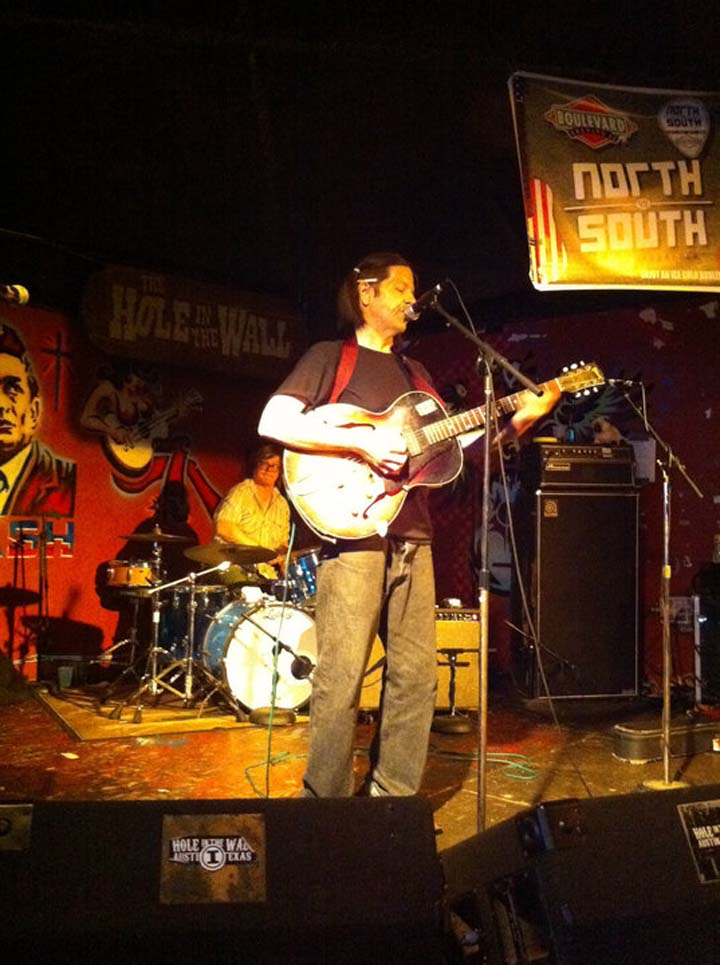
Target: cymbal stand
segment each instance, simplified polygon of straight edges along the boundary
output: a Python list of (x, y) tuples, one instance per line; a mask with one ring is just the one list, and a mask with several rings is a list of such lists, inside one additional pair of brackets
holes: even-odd
[(199, 677), (199, 686), (205, 690), (198, 708), (196, 717), (201, 717), (211, 697), (218, 695), (239, 723), (247, 721), (248, 716), (224, 681), (215, 676), (202, 661), (195, 658), (195, 617), (197, 606), (195, 599), (196, 589), (195, 583), (197, 576), (218, 570), (226, 570), (231, 565), (223, 563), (201, 574), (190, 574), (186, 579), (190, 585), (190, 589), (187, 612), (188, 632), (187, 642), (184, 702), (186, 706), (192, 706), (198, 698), (199, 694), (193, 695), (194, 672)]
[[(152, 601), (152, 643), (148, 653), (146, 668), (138, 689), (118, 704), (110, 715), (111, 719), (120, 720), (125, 706), (131, 703), (135, 703), (133, 723), (140, 723), (142, 719), (143, 703), (141, 699), (148, 692), (157, 702), (164, 690), (185, 701), (185, 691), (181, 691), (173, 685), (180, 675), (187, 670), (187, 658), (175, 659), (159, 671), (159, 655), (172, 656), (169, 652), (159, 645), (160, 615), (162, 604), (158, 595), (168, 589), (188, 582), (188, 577), (176, 580), (146, 589), (146, 594)], [(191, 574), (193, 579), (213, 572), (217, 570), (226, 568), (225, 564), (220, 564), (198, 574)]]

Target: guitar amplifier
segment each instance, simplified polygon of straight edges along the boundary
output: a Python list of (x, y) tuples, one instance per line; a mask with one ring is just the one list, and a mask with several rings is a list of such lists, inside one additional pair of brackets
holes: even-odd
[(529, 490), (545, 489), (559, 487), (629, 488), (635, 486), (635, 464), (633, 447), (628, 445), (609, 446), (595, 445), (563, 445), (558, 443), (534, 442), (520, 450), (518, 473), (521, 483)]
[[(456, 607), (435, 608), (436, 641), (438, 665), (438, 684), (436, 707), (444, 709), (449, 707), (449, 694), (450, 672), (447, 655), (439, 651), (446, 649), (456, 649), (470, 651), (458, 654), (455, 678), (455, 704), (458, 709), (478, 709), (479, 681), (480, 610)], [(384, 663), (384, 649), (380, 640), (376, 637), (362, 686), (360, 708), (366, 710), (378, 709)]]

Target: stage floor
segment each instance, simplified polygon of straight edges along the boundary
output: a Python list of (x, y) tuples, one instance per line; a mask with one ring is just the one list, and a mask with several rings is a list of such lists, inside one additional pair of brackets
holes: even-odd
[[(295, 797), (300, 790), (307, 749), (308, 720), (300, 715), (291, 726), (266, 727), (238, 721), (221, 705), (210, 702), (200, 717), (171, 695), (164, 695), (155, 706), (144, 705), (141, 722), (134, 723), (134, 705), (124, 708), (120, 721), (110, 718), (116, 701), (100, 702), (98, 685), (60, 691), (37, 685), (0, 708), (0, 795), (3, 799), (96, 800), (271, 798)], [(642, 762), (617, 758), (618, 742), (614, 727), (642, 719), (660, 722), (661, 706), (658, 701), (584, 699), (556, 701), (557, 726), (545, 702), (524, 702), (502, 686), (489, 694), (485, 811), (487, 827), (541, 801), (621, 794), (643, 790), (646, 780), (664, 780), (663, 758)], [(440, 832), (436, 841), (440, 850), (472, 836), (479, 828), (477, 748), (477, 727), (473, 719), (473, 730), (462, 734), (432, 732), (421, 794), (430, 800)], [(671, 777), (696, 785), (720, 783), (720, 754), (710, 751), (671, 758)], [(355, 767), (359, 782), (365, 772), (373, 725), (371, 720), (357, 724)]]

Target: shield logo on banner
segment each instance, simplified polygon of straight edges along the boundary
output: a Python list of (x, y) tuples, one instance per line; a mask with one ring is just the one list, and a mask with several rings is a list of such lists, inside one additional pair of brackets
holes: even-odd
[(666, 103), (658, 113), (658, 121), (660, 128), (676, 148), (687, 158), (694, 159), (700, 156), (707, 140), (710, 130), (710, 115), (702, 102), (693, 98), (677, 97)]

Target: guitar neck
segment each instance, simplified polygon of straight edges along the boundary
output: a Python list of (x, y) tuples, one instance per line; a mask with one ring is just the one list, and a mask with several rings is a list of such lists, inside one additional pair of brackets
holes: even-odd
[[(442, 441), (472, 430), (484, 427), (486, 423), (486, 406), (479, 406), (455, 415), (449, 416), (423, 428), (429, 442), (433, 443)], [(516, 411), (524, 394), (527, 390), (496, 400), (494, 410), (496, 416), (511, 414)], [(562, 379), (556, 379), (543, 383), (538, 387), (544, 391), (555, 383), (562, 388)]]

